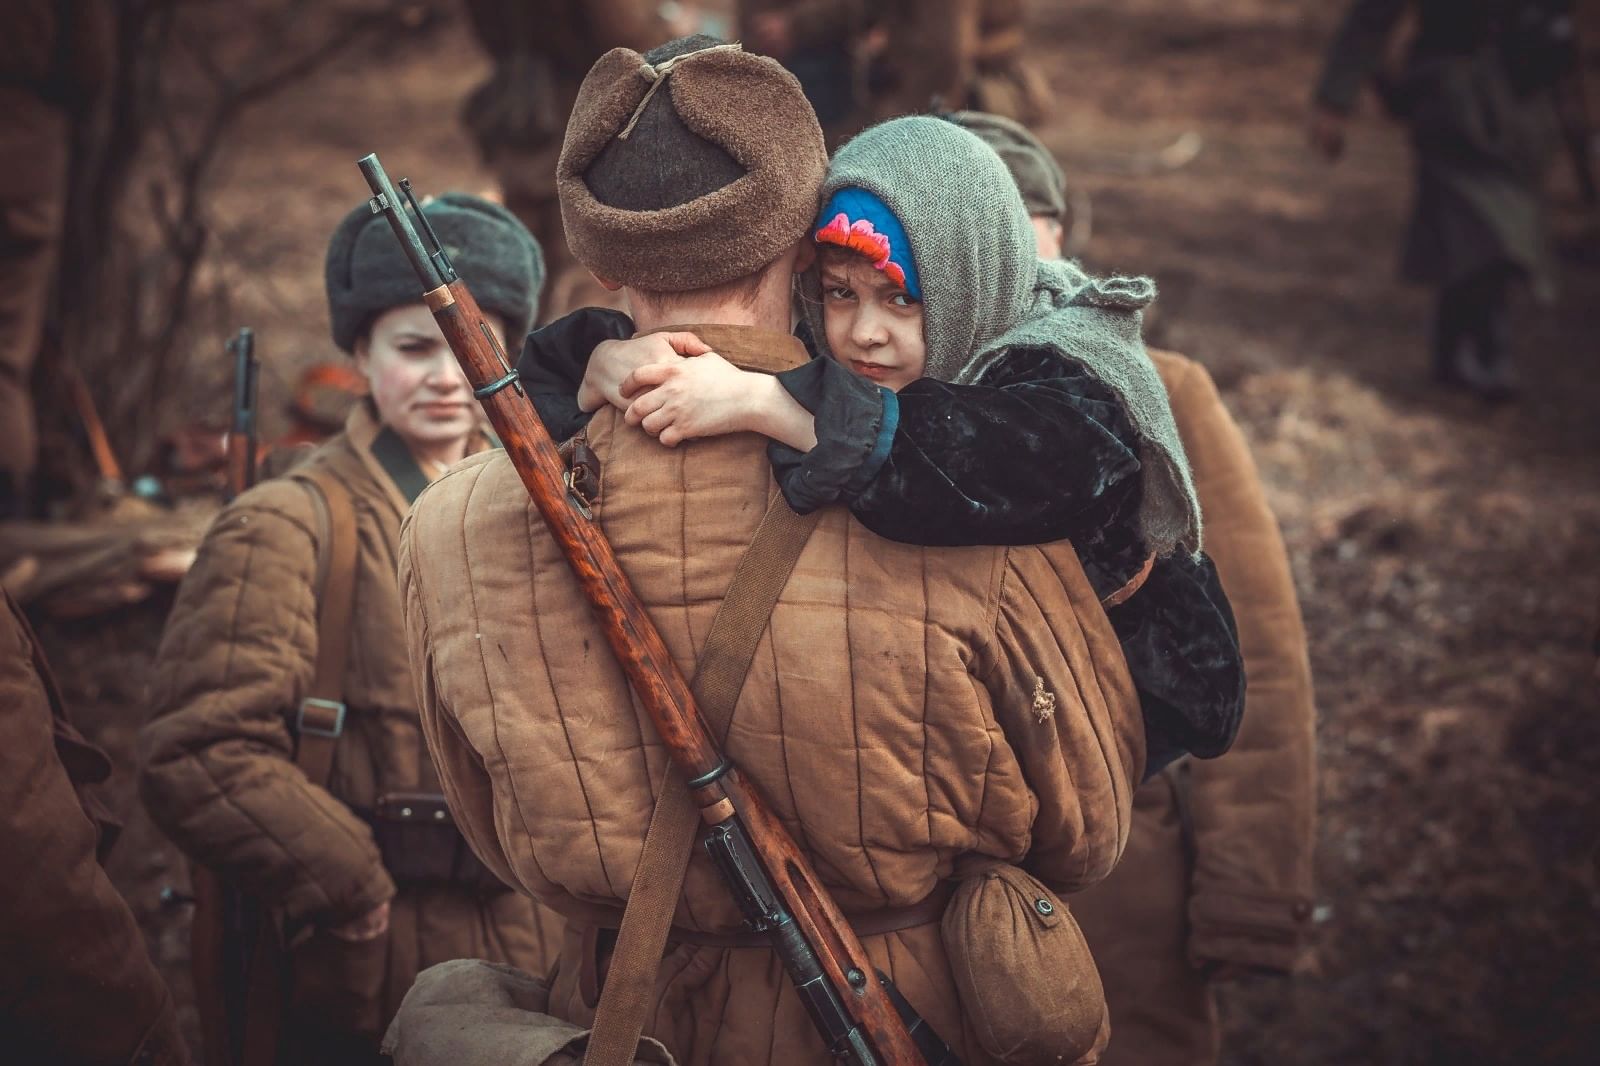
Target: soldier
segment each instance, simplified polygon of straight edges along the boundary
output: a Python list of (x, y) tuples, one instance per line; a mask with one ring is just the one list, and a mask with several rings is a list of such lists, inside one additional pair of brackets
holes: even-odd
[[(861, 934), (872, 959), (970, 1066), (997, 1061), (986, 1006), (1023, 1018), (1042, 998), (1071, 993), (1089, 1021), (1082, 1051), (1103, 1037), (1097, 980), (1057, 894), (1079, 890), (1114, 864), (1144, 753), (1139, 710), (1115, 637), (1070, 545), (949, 549), (895, 544), (872, 535), (840, 508), (822, 511), (745, 678), (727, 741), (729, 756), (757, 782)], [(589, 1024), (661, 775), (662, 745), (639, 712), (559, 549), (530, 508), (510, 462), (494, 456), (467, 462), (421, 497), (402, 538), (401, 578), (426, 730), (458, 819), (485, 861), (570, 919), (549, 999), (551, 1014)], [(624, 288), (642, 332), (686, 322), (733, 365), (775, 374), (809, 359), (790, 329), (792, 274), (803, 265), (825, 159), (821, 132), (795, 81), (773, 62), (690, 38), (641, 57), (619, 49), (596, 64), (569, 127), (559, 175), (563, 212), (575, 251), (599, 278)], [(602, 471), (598, 513), (620, 562), (683, 669), (695, 662), (733, 570), (775, 494), (762, 438), (743, 432), (666, 449), (607, 405), (586, 429)], [(764, 936), (740, 933), (740, 914), (703, 849), (696, 848), (644, 1027), (686, 1065), (831, 1062)], [(964, 920), (984, 913), (1019, 939), (1052, 938), (1035, 966), (1009, 969), (998, 1005), (956, 993)], [(957, 895), (1010, 885), (1003, 900), (942, 916), (952, 880)], [(774, 381), (770, 402), (794, 404)]]
[(0, 157), (7, 161), (0, 169), (0, 520), (26, 514), (38, 449), (30, 389), (30, 374), (41, 343), (49, 295), (54, 281), (68, 182), (68, 167), (72, 125), (92, 104), (113, 65), (110, 6), (92, 1), (22, 0), (7, 7), (5, 48), (0, 51)]
[(755, 0), (744, 5), (742, 23), (751, 46), (774, 56), (796, 71), (818, 111), (833, 148), (866, 124), (903, 114), (925, 112), (935, 107), (973, 107), (1032, 123), (1048, 113), (1052, 97), (1045, 77), (1025, 58), (1024, 5), (1018, 0), (940, 0), (912, 3), (901, 0), (870, 4), (857, 0)]
[(978, 28), (973, 54), (970, 87), (964, 100), (952, 100), (950, 105), (977, 109), (1026, 123), (1036, 123), (1051, 113), (1054, 98), (1043, 72), (1025, 57), (1025, 4), (1020, 0), (980, 0)]
[[(1133, 829), (1123, 861), (1107, 880), (1074, 898), (1074, 906), (1099, 966), (1112, 1018), (1112, 1039), (1102, 1063), (1144, 1066), (1202, 1066), (1216, 1061), (1220, 1039), (1212, 983), (1252, 972), (1289, 973), (1304, 964), (1312, 910), (1315, 795), (1314, 712), (1306, 642), (1285, 548), (1246, 444), (1204, 367), (1174, 352), (1151, 351), (1168, 391), (1204, 512), (1207, 548), (1233, 608), (1248, 681), (1244, 719), (1232, 750), (1217, 760), (1184, 760), (1153, 778), (1136, 792)], [(1066, 180), (1044, 145), (1020, 125), (994, 116), (965, 112), (950, 117), (990, 143), (1007, 163), (1033, 216), (1041, 259), (1059, 256)]]
[(610, 302), (606, 292), (593, 286), (572, 259), (562, 230), (555, 186), (555, 167), (565, 126), (583, 77), (594, 61), (610, 47), (627, 46), (642, 51), (676, 34), (660, 13), (662, 5), (646, 0), (560, 0), (533, 5), (521, 0), (465, 0), (474, 34), (495, 65), (490, 77), (470, 94), (461, 114), (485, 162), (497, 178), (505, 205), (530, 229), (544, 250), (552, 289), (545, 305), (558, 313), (571, 307)]
[(740, 29), (745, 44), (754, 51), (774, 57), (795, 74), (824, 131), (826, 143), (832, 151), (862, 126), (867, 95), (866, 68), (883, 35), (871, 8), (860, 0), (748, 0), (740, 5)]
[(1552, 282), (1542, 185), (1552, 126), (1546, 93), (1571, 61), (1562, 46), (1563, 33), (1570, 40), (1570, 3), (1565, 0), (1353, 0), (1332, 46), (1316, 92), (1310, 134), (1314, 146), (1332, 161), (1342, 155), (1346, 123), (1365, 81), (1380, 71), (1393, 33), (1408, 11), (1419, 15), (1419, 28), (1401, 74), (1381, 80), (1386, 107), (1410, 125), (1418, 181), (1401, 269), (1406, 280), (1439, 288), (1432, 338), (1432, 371), (1435, 381), (1467, 388), (1489, 400), (1510, 399), (1516, 391), (1510, 353), (1509, 297), (1516, 282), (1531, 282), (1538, 293), (1548, 294)]
[[(404, 646), (394, 564), (401, 519), (420, 490), (462, 455), (491, 445), (479, 427), (480, 412), (386, 225), (362, 204), (334, 231), (325, 266), (333, 341), (352, 356), (371, 387), (338, 434), (286, 478), (267, 481), (241, 495), (212, 525), (173, 608), (155, 665), (154, 715), (141, 733), (142, 794), (154, 819), (191, 858), (227, 878), (271, 907), (289, 942), (289, 992), (279, 1062), (298, 1064), (373, 1062), (379, 1035), (420, 968), (456, 957), (489, 958), (542, 971), (546, 936), (533, 905), (474, 862), (448, 818), (419, 728)], [(425, 212), (503, 335), (521, 336), (535, 315), (543, 268), (538, 246), (508, 210), (474, 197), (451, 193), (427, 204)]]
[(185, 1066), (190, 1058), (175, 1019), (172, 996), (151, 963), (135, 919), (99, 864), (114, 840), (118, 826), (88, 788), (107, 779), (112, 767), (105, 754), (85, 741), (71, 725), (36, 638), (17, 604), (6, 594), (0, 609), (0, 857), (9, 872), (0, 888), (0, 1034), (0, 1052), (7, 1062), (88, 1066)]

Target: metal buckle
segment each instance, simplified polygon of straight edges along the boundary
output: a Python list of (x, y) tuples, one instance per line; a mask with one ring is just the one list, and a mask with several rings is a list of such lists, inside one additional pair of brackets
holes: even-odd
[[(309, 697), (303, 700), (296, 717), (296, 731), (298, 735), (310, 735), (336, 739), (342, 735), (345, 720), (346, 704), (341, 702)], [(313, 707), (334, 712), (333, 724), (330, 728), (309, 724), (306, 719), (306, 707)]]
[(575, 469), (568, 467), (563, 474), (563, 483), (571, 499), (579, 512), (586, 520), (593, 520), (593, 515), (590, 502), (577, 484), (577, 475)]

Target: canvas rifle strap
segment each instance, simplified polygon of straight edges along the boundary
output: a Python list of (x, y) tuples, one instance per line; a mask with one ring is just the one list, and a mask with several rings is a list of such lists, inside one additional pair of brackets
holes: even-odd
[(354, 508), (347, 486), (321, 468), (300, 469), (291, 475), (307, 489), (317, 514), (319, 585), (317, 653), (312, 681), (293, 721), (297, 742), (295, 763), (312, 783), (325, 789), (329, 784), (336, 745), (344, 728), (346, 715), (343, 692), (354, 607), (358, 538)]
[[(652, 815), (598, 1005), (584, 1060), (585, 1066), (628, 1066), (633, 1063), (644, 1023), (655, 1002), (654, 986), (701, 819), (676, 764), (670, 764)], [(691, 687), (701, 713), (718, 744), (724, 743), (744, 681), (777, 601), (821, 513), (794, 514), (781, 493), (776, 495), (739, 563), (700, 654)]]

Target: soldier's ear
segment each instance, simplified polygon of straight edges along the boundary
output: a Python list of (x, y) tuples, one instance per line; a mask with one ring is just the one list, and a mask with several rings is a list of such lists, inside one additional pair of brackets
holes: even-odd
[(614, 292), (619, 290), (623, 287), (622, 283), (613, 281), (608, 278), (594, 272), (590, 270), (591, 277), (600, 285), (608, 291)]
[(817, 252), (815, 241), (808, 239), (803, 239), (799, 244), (793, 269), (793, 273), (801, 273), (808, 269), (816, 262)]

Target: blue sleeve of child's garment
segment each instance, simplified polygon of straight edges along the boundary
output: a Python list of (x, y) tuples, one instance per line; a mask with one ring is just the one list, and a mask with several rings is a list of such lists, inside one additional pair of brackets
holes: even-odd
[(521, 381), (547, 430), (556, 441), (566, 440), (588, 424), (591, 414), (578, 408), (577, 396), (592, 350), (604, 341), (632, 337), (635, 325), (627, 315), (615, 310), (600, 308), (583, 308), (532, 331), (525, 340), (516, 367)]
[(791, 507), (801, 514), (859, 494), (883, 465), (891, 451), (898, 421), (898, 402), (892, 392), (856, 376), (829, 358), (818, 358), (777, 375), (780, 384), (815, 417), (818, 444), (806, 453), (775, 441), (769, 445), (769, 457), (777, 481)]
[[(1115, 395), (1081, 368), (1046, 351), (1009, 352), (974, 385), (956, 385), (923, 378), (899, 391), (888, 452), (854, 492), (841, 495), (856, 517), (880, 536), (909, 543), (947, 545), (1043, 543), (1063, 539), (1106, 540), (1108, 522), (1136, 518), (1140, 482), (1136, 432)], [(819, 441), (831, 432), (818, 416)], [(1137, 539), (1131, 528), (1123, 538)]]
[(883, 412), (877, 439), (863, 466), (864, 476), (863, 483), (869, 481), (888, 459), (899, 424), (899, 404), (897, 395), (891, 390), (880, 387)]

